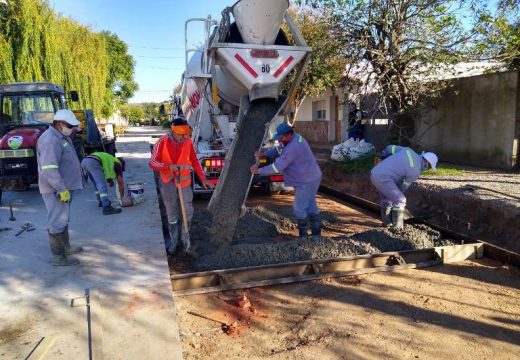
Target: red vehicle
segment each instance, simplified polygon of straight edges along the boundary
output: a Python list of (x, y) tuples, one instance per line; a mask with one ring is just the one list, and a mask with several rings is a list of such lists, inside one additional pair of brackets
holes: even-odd
[[(0, 85), (0, 102), (1, 106), (0, 117), (0, 200), (3, 191), (25, 191), (29, 186), (37, 181), (38, 176), (36, 156), (36, 144), (39, 137), (52, 123), (54, 115), (57, 110), (67, 108), (67, 103), (64, 90), (61, 86), (46, 82), (35, 82), (31, 83), (16, 83)], [(87, 144), (103, 145), (91, 111), (80, 111), (86, 115), (78, 119), (83, 121), (82, 128), (86, 130), (73, 135), (73, 141), (80, 158)], [(74, 91), (69, 94), (72, 101), (78, 101), (78, 95)], [(87, 143), (86, 139), (92, 140)]]

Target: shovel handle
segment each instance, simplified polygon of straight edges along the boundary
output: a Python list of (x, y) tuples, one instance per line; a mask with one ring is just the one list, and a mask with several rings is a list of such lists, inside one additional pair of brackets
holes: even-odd
[(195, 312), (189, 311), (187, 311), (187, 313), (192, 315), (206, 319), (212, 321), (219, 323), (222, 325), (226, 326), (230, 326), (227, 323), (216, 319), (211, 318), (201, 314)]

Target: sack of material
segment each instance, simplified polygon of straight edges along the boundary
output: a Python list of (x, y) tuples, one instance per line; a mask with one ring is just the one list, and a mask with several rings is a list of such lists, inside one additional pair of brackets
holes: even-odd
[(373, 144), (369, 143), (364, 140), (356, 140), (351, 138), (346, 141), (340, 144), (334, 146), (332, 149), (331, 159), (335, 161), (352, 160), (365, 156), (369, 155), (375, 152), (375, 148)]

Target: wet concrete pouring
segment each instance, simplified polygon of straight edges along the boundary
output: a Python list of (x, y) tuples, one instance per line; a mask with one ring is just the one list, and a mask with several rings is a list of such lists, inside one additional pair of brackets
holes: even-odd
[[(302, 283), (175, 298), (184, 359), (211, 359), (215, 358), (238, 359), (404, 359), (448, 359), (453, 357), (510, 359), (520, 352), (516, 339), (520, 330), (520, 275), (518, 269), (483, 259), (414, 271), (374, 274), (313, 281)], [(180, 253), (169, 259), (171, 273), (178, 273), (325, 258), (398, 250), (414, 249), (451, 244), (450, 240), (441, 238), (439, 232), (420, 225), (406, 225), (402, 231), (381, 227), (380, 221), (371, 213), (345, 205), (325, 196), (318, 198), (324, 221), (323, 237), (296, 238), (297, 230), (291, 215), (292, 195), (280, 195), (269, 197), (253, 192), (248, 200), (248, 213), (240, 220), (233, 241), (226, 247), (219, 247), (210, 241), (208, 231), (211, 221), (206, 210), (207, 201), (196, 200), (191, 236), (196, 256)], [(443, 346), (436, 346), (440, 333), (443, 339)], [(204, 315), (212, 320), (194, 316), (193, 312)]]
[[(248, 201), (248, 211), (238, 222), (237, 230), (231, 243), (223, 246), (221, 242), (210, 240), (211, 214), (205, 209), (206, 201), (195, 201), (196, 208), (190, 231), (192, 253), (188, 254), (181, 252), (170, 258), (171, 273), (182, 273), (275, 264), (309, 260), (324, 259), (393, 251), (411, 250), (455, 244), (448, 239), (443, 239), (439, 232), (422, 225), (406, 225), (401, 231), (390, 227), (381, 227), (380, 223), (372, 214), (363, 212), (338, 202), (326, 196), (320, 196), (319, 201), (322, 208), (323, 231), (321, 236), (296, 237), (297, 231), (291, 208), (292, 194), (266, 197), (253, 192)], [(284, 204), (271, 205), (278, 200)], [(360, 222), (366, 226), (359, 226)]]

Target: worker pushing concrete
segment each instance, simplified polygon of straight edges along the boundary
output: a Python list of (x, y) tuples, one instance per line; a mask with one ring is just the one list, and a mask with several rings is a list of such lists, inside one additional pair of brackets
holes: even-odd
[(160, 190), (167, 214), (170, 239), (166, 244), (168, 254), (173, 255), (176, 251), (180, 239), (186, 252), (190, 249), (189, 227), (193, 216), (193, 192), (191, 184), (193, 169), (205, 189), (215, 187), (205, 176), (197, 157), (190, 136), (191, 128), (184, 118), (175, 118), (170, 126), (171, 131), (163, 136), (154, 146), (149, 166), (154, 170), (158, 171), (160, 176)]
[(124, 165), (123, 160), (104, 152), (94, 152), (84, 158), (81, 164), (82, 168), (94, 184), (96, 190), (95, 193), (99, 201), (99, 206), (103, 208), (103, 215), (117, 214), (121, 212), (121, 208), (116, 208), (112, 206), (108, 196), (108, 186), (113, 187), (116, 179), (121, 200), (123, 206), (131, 206), (131, 201), (129, 198), (124, 196), (124, 186), (123, 177)]
[(49, 243), (53, 256), (52, 264), (56, 266), (66, 266), (78, 264), (79, 260), (68, 256), (83, 251), (81, 247), (71, 248), (69, 241), (68, 225), (70, 214), (70, 203), (72, 196), (71, 191), (83, 189), (81, 170), (79, 161), (70, 137), (74, 127), (78, 126), (79, 122), (71, 111), (66, 109), (62, 109), (57, 111), (53, 119), (53, 124), (42, 134), (37, 143), (37, 156), (39, 179), (39, 188), (48, 213), (48, 235)]
[(268, 150), (264, 153), (259, 151), (255, 153), (255, 157), (267, 157), (275, 161), (273, 164), (259, 168), (254, 164), (249, 170), (254, 174), (258, 174), (266, 176), (283, 172), (285, 185), (294, 187), (295, 191), (295, 197), (293, 205), (293, 211), (298, 224), (299, 237), (303, 237), (308, 235), (308, 226), (310, 221), (311, 235), (321, 235), (321, 219), (319, 210), (317, 206), (316, 199), (317, 192), (320, 185), (322, 173), (306, 140), (299, 134), (294, 133), (294, 129), (286, 123), (281, 123), (276, 129), (273, 139), (278, 141), (280, 145), (272, 148)]
[(406, 198), (404, 193), (409, 187), (419, 176), (421, 172), (430, 168), (435, 171), (437, 165), (438, 159), (437, 155), (431, 152), (427, 152), (420, 155), (407, 147), (395, 147), (394, 154), (389, 156), (373, 168), (371, 172), (371, 182), (379, 191), (381, 198), (381, 216), (383, 225), (387, 225), (391, 224), (398, 229), (404, 227), (404, 212), (406, 204)]

